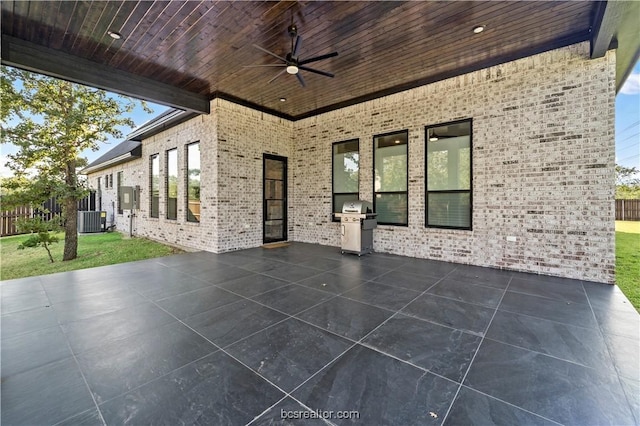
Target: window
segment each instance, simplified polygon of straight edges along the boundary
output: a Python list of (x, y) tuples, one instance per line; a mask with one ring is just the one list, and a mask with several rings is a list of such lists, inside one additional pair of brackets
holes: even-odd
[(159, 160), (159, 154), (155, 154), (150, 157), (150, 189), (151, 187), (150, 196), (150, 217), (155, 218), (159, 218), (159, 189), (160, 183)]
[(109, 177), (110, 188), (113, 188), (113, 174), (110, 174)]
[(408, 130), (374, 137), (374, 209), (377, 214), (378, 223), (383, 224), (408, 226), (408, 164), (407, 160), (408, 154)]
[(200, 222), (200, 179), (201, 175), (200, 164), (200, 153), (199, 142), (188, 144), (186, 148), (187, 152), (186, 158), (187, 158), (187, 212), (187, 221), (192, 222)]
[(426, 227), (432, 227), (471, 230), (472, 224), (471, 218), (472, 200), (472, 122), (470, 119), (431, 126), (425, 128), (426, 140)]
[(122, 196), (121, 192), (123, 176), (123, 172), (121, 171), (117, 173), (117, 208), (118, 214), (123, 214), (122, 201)]
[(177, 149), (172, 149), (167, 151), (166, 156), (166, 171), (167, 169), (166, 178), (166, 201), (167, 203), (166, 218), (174, 220), (177, 219), (178, 174), (178, 154)]
[(340, 213), (344, 202), (359, 199), (359, 139), (341, 142), (337, 142), (333, 144), (333, 157), (332, 164), (333, 169), (332, 192), (332, 213)]
[(109, 175), (107, 175), (109, 174), (105, 175), (105, 189), (108, 189), (109, 187)]

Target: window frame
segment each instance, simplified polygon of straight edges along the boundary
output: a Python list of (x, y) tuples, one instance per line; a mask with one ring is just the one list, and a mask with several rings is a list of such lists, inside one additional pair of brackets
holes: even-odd
[[(192, 224), (197, 224), (201, 223), (201, 217), (196, 220), (190, 220), (189, 215), (191, 211), (189, 207), (189, 149), (191, 146), (198, 145), (199, 157), (200, 176), (202, 176), (202, 152), (199, 140), (187, 144), (184, 146), (185, 156), (184, 162), (185, 168), (185, 181), (184, 185), (185, 191), (185, 221)], [(200, 203), (200, 207), (202, 206), (201, 195), (198, 200)], [(200, 191), (203, 186), (200, 185)], [(200, 184), (202, 183), (200, 179)]]
[[(178, 220), (178, 210), (179, 186), (179, 159), (178, 148), (174, 147), (166, 150), (165, 153), (165, 207), (166, 205), (165, 214), (165, 218), (168, 220)], [(175, 217), (170, 217), (169, 201), (171, 198), (169, 193), (170, 187), (171, 169), (169, 163), (169, 155), (171, 152), (175, 152), (175, 160), (176, 194), (175, 198), (176, 200)]]
[[(159, 219), (160, 215), (160, 174), (160, 158), (159, 153), (155, 153), (150, 155), (149, 160), (149, 171), (150, 169), (149, 178), (149, 218)], [(154, 196), (153, 192), (154, 190), (153, 185), (154, 173), (153, 166), (153, 162), (156, 157), (158, 161), (158, 169), (157, 173), (158, 177), (158, 210), (154, 216), (153, 205), (153, 200)]]
[[(340, 219), (335, 216), (336, 211), (335, 210), (336, 205), (335, 204), (336, 195), (345, 195), (356, 194), (359, 200), (360, 194), (360, 150), (360, 141), (358, 137), (353, 139), (345, 140), (332, 143), (331, 148), (331, 154), (332, 160), (331, 164), (332, 194), (331, 213), (331, 217), (333, 222), (340, 222)], [(334, 150), (337, 145), (351, 143), (355, 142), (358, 146), (358, 189), (356, 193), (348, 192), (343, 192), (335, 193), (335, 178), (334, 174), (335, 160), (335, 155)]]
[[(407, 203), (406, 204), (406, 223), (382, 222), (378, 219), (378, 224), (383, 225), (405, 227), (409, 227), (409, 130), (408, 129), (400, 130), (374, 135), (372, 141), (373, 153), (372, 176), (373, 202), (374, 212), (377, 212), (377, 194), (406, 194)], [(389, 191), (379, 192), (375, 190), (376, 174), (376, 139), (393, 135), (399, 135), (403, 133), (406, 141), (405, 145), (406, 147), (406, 159), (405, 163), (406, 171), (406, 191)]]
[[(425, 138), (424, 178), (425, 185), (424, 189), (425, 201), (425, 228), (443, 229), (469, 231), (473, 231), (473, 118), (466, 118), (457, 120), (429, 125), (425, 126), (424, 132)], [(428, 167), (428, 149), (427, 145), (429, 141), (429, 129), (469, 122), (469, 189), (441, 190), (429, 190), (428, 187), (429, 172)], [(447, 193), (452, 194), (469, 193), (469, 226), (465, 227), (442, 225), (429, 225), (429, 193), (438, 193), (443, 194)]]
[(123, 212), (122, 205), (122, 201), (121, 197), (122, 197), (121, 191), (123, 178), (123, 171), (120, 171), (116, 173), (116, 187), (117, 195), (116, 193), (117, 205), (117, 213), (122, 216)]

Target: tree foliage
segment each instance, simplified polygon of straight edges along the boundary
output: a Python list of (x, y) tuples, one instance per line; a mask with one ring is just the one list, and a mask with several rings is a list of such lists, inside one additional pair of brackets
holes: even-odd
[[(13, 203), (38, 205), (50, 197), (58, 197), (63, 210), (65, 237), (63, 260), (71, 260), (77, 256), (77, 236), (76, 227), (77, 219), (76, 202), (87, 194), (86, 187), (77, 174), (77, 169), (87, 163), (79, 156), (87, 149), (98, 150), (101, 142), (107, 141), (109, 137), (122, 138), (121, 126), (133, 127), (133, 121), (123, 115), (132, 111), (138, 101), (93, 88), (9, 67), (2, 67), (1, 90), (2, 103), (0, 108), (1, 132), (1, 143), (13, 143), (19, 151), (8, 155), (9, 160), (8, 167), (14, 172), (14, 178), (3, 181), (10, 195), (2, 204), (9, 207)], [(141, 105), (150, 112), (145, 103)]]
[(625, 167), (617, 164), (615, 168), (616, 172), (616, 199), (640, 199), (640, 171), (634, 167)]
[(18, 246), (19, 251), (26, 248), (43, 247), (47, 252), (50, 262), (55, 263), (49, 247), (51, 244), (59, 242), (59, 238), (52, 232), (58, 231), (60, 227), (58, 218), (55, 218), (50, 221), (45, 221), (40, 217), (36, 217), (30, 218), (21, 218), (17, 220), (16, 225), (19, 231), (30, 233), (29, 237)]

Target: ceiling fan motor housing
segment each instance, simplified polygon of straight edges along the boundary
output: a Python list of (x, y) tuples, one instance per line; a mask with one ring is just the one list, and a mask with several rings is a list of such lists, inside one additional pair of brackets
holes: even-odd
[(297, 27), (295, 24), (291, 24), (288, 28), (288, 32), (289, 36), (293, 38), (294, 37), (297, 35)]

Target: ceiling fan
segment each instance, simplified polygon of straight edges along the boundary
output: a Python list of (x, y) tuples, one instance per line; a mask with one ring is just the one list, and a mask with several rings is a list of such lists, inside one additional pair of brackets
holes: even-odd
[(288, 29), (288, 33), (291, 39), (291, 51), (283, 57), (272, 52), (255, 44), (252, 46), (282, 61), (282, 63), (276, 64), (250, 65), (245, 67), (286, 67), (266, 83), (270, 83), (286, 72), (287, 73), (296, 76), (301, 86), (305, 88), (305, 81), (300, 72), (301, 70), (310, 72), (333, 78), (335, 74), (305, 66), (311, 63), (337, 56), (339, 52), (334, 52), (306, 59), (302, 59), (298, 56), (302, 39), (297, 30), (297, 26), (292, 22)]

